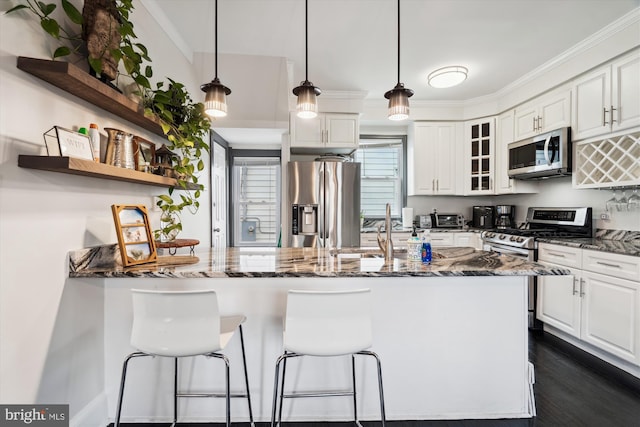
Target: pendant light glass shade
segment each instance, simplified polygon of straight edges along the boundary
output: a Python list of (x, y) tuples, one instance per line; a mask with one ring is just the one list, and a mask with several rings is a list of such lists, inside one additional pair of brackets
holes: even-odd
[(202, 85), (200, 89), (206, 92), (204, 105), (206, 114), (212, 117), (223, 117), (227, 115), (226, 95), (230, 94), (231, 90), (220, 83), (219, 79), (216, 77), (212, 82)]
[(321, 94), (321, 90), (308, 80), (308, 37), (307, 33), (308, 23), (308, 10), (307, 6), (308, 0), (305, 0), (305, 80), (300, 83), (300, 86), (294, 88), (292, 92), (297, 96), (297, 116), (304, 119), (307, 119), (316, 117), (318, 111), (316, 98)]
[(404, 88), (403, 83), (398, 83), (393, 89), (385, 93), (385, 98), (389, 99), (388, 108), (388, 119), (396, 121), (408, 119), (410, 110), (409, 107), (409, 99), (414, 93), (412, 90)]
[(389, 99), (388, 110), (388, 118), (395, 121), (404, 120), (409, 117), (409, 97), (413, 96), (414, 92), (410, 89), (404, 87), (404, 84), (400, 82), (400, 0), (397, 0), (397, 50), (398, 54), (397, 59), (397, 68), (398, 82), (395, 87), (384, 94), (384, 98)]
[(321, 90), (313, 85), (310, 81), (304, 80), (301, 85), (293, 89), (293, 93), (298, 97), (297, 102), (297, 116), (301, 118), (313, 118), (317, 116), (318, 109), (317, 108), (317, 101), (316, 97), (321, 94)]
[(217, 20), (218, 16), (217, 7), (217, 0), (216, 0), (214, 5), (215, 13), (215, 49), (214, 53), (215, 63), (215, 77), (211, 82), (201, 85), (201, 90), (206, 93), (204, 105), (205, 109), (205, 113), (211, 117), (225, 117), (227, 113), (226, 95), (230, 94), (232, 91), (221, 83), (218, 77), (218, 62), (217, 45), (218, 41), (217, 26)]

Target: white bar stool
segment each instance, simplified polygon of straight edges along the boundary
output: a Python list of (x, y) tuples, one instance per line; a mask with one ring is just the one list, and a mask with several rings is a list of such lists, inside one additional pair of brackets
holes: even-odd
[[(226, 401), (226, 426), (230, 427), (230, 397), (238, 397), (247, 398), (251, 426), (254, 426), (247, 371), (242, 325), (246, 318), (242, 315), (220, 317), (217, 296), (214, 290), (182, 291), (162, 291), (133, 289), (133, 323), (131, 337), (131, 343), (138, 351), (128, 355), (124, 361), (116, 415), (114, 426), (119, 427), (128, 362), (134, 357), (151, 356), (174, 357), (174, 413), (173, 426), (177, 421), (177, 398), (182, 397), (224, 397)], [(201, 355), (223, 359), (225, 366), (226, 393), (187, 393), (178, 392), (178, 358)], [(239, 329), (245, 378), (246, 394), (230, 394), (229, 359), (218, 351), (224, 349), (233, 336), (236, 329)]]
[[(353, 396), (354, 419), (357, 426), (361, 425), (358, 417), (356, 393), (355, 355), (373, 356), (377, 364), (378, 384), (382, 426), (385, 427), (385, 413), (381, 366), (378, 354), (365, 350), (372, 346), (371, 289), (343, 291), (306, 291), (292, 290), (288, 291), (286, 314), (284, 326), (283, 341), (284, 352), (276, 361), (271, 426), (280, 425), (282, 418), (283, 398), (338, 396)], [(343, 391), (309, 392), (297, 392), (285, 394), (284, 390), (287, 358), (310, 356), (325, 357), (351, 355), (352, 381), (352, 390)], [(282, 375), (280, 378), (280, 367), (282, 363)]]

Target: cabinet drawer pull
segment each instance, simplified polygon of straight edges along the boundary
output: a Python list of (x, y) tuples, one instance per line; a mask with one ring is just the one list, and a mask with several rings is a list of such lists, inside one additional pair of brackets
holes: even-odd
[(554, 256), (565, 258), (565, 255), (561, 253), (557, 253), (549, 251), (547, 251), (548, 254)]
[(573, 281), (572, 290), (572, 294), (575, 295), (579, 292), (577, 290), (576, 287), (576, 282), (578, 281), (577, 277), (574, 276)]
[(614, 111), (617, 111), (617, 109), (612, 106), (614, 105), (611, 105), (610, 108), (611, 113), (610, 114), (610, 121), (612, 124), (617, 122), (616, 121), (614, 118)]
[(609, 111), (605, 108), (607, 107), (603, 107), (603, 115), (602, 126), (605, 126), (609, 123), (606, 120), (606, 115)]
[(584, 279), (582, 278), (580, 278), (580, 297), (583, 297), (585, 295), (584, 288)]
[(535, 132), (537, 128), (537, 123), (536, 125), (537, 119), (536, 117), (533, 117), (533, 131)]
[(617, 268), (620, 269), (623, 268), (619, 265), (609, 263), (598, 261), (596, 261), (596, 263), (601, 265), (613, 268)]

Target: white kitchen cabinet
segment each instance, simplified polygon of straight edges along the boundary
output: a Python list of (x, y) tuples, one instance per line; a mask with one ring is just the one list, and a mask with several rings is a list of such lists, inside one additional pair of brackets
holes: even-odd
[(457, 193), (456, 176), (456, 152), (458, 125), (454, 123), (422, 122), (416, 122), (410, 128), (410, 133), (408, 141), (408, 154), (407, 158), (408, 170), (408, 195), (453, 195)]
[(537, 193), (539, 190), (539, 181), (509, 179), (508, 175), (509, 157), (508, 148), (508, 144), (515, 141), (514, 134), (514, 110), (509, 110), (498, 117), (496, 125), (495, 158), (495, 172), (494, 176), (495, 188), (495, 194), (504, 194)]
[(431, 232), (431, 241), (432, 247), (450, 247), (455, 246), (454, 233), (448, 232), (450, 233), (444, 232)]
[(540, 262), (546, 266), (553, 267), (567, 268), (571, 270), (572, 275), (562, 276), (538, 276), (538, 282), (537, 305), (538, 309), (537, 314), (537, 318), (543, 322), (559, 329), (577, 338), (580, 338), (581, 316), (582, 299), (580, 294), (584, 285), (584, 280), (579, 270), (547, 262)]
[(319, 113), (315, 118), (307, 119), (299, 118), (295, 113), (291, 113), (290, 117), (291, 147), (294, 151), (299, 148), (308, 149), (321, 149), (324, 151), (337, 153), (350, 152), (358, 148), (359, 134), (359, 115), (347, 113)]
[(572, 140), (580, 140), (638, 126), (640, 125), (640, 49), (611, 63), (598, 68), (575, 81), (573, 90), (574, 98), (574, 123), (572, 127)]
[(482, 249), (482, 242), (480, 237), (480, 233), (468, 232), (458, 232), (454, 233), (449, 233), (454, 235), (454, 246), (459, 247), (472, 247), (476, 249)]
[[(397, 232), (392, 232), (392, 239), (395, 249), (406, 249), (407, 245), (407, 241), (411, 236), (411, 232), (399, 232), (395, 231)], [(360, 246), (363, 247), (378, 248), (377, 236), (377, 232), (370, 232), (366, 233), (361, 233), (361, 239)], [(383, 238), (386, 238), (386, 233), (383, 231), (381, 234)]]
[(521, 106), (515, 108), (514, 112), (515, 118), (515, 131), (514, 136), (516, 141), (537, 135), (538, 134), (571, 125), (571, 91), (563, 90), (541, 96)]
[(538, 319), (578, 339), (627, 361), (640, 365), (640, 258), (612, 253), (541, 243), (539, 247), (539, 262), (546, 265), (569, 268), (573, 274), (569, 276), (538, 276)]
[(591, 344), (628, 361), (640, 364), (640, 335), (639, 331), (640, 301), (640, 283), (583, 270), (584, 286), (584, 292), (582, 306), (582, 314), (581, 339)]
[(464, 195), (481, 195), (494, 194), (494, 182), (495, 118), (478, 120), (465, 122), (464, 147), (464, 157), (465, 161), (464, 174)]

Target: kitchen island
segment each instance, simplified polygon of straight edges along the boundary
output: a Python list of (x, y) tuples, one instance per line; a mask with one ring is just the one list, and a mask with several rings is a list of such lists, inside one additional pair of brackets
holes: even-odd
[[(549, 268), (517, 258), (466, 248), (438, 248), (430, 265), (407, 262), (401, 255), (386, 263), (375, 251), (351, 249), (336, 250), (320, 249), (233, 248), (197, 252), (191, 264), (176, 266), (141, 266), (126, 269), (112, 262), (118, 258), (117, 247), (111, 246), (84, 249), (70, 253), (70, 279), (104, 286), (106, 408), (110, 419), (114, 416), (121, 365), (125, 355), (133, 350), (128, 344), (131, 324), (131, 288), (164, 289), (216, 289), (223, 314), (244, 313), (247, 317), (245, 332), (251, 390), (256, 421), (267, 421), (270, 415), (275, 360), (281, 352), (282, 321), (288, 289), (372, 289), (374, 309), (374, 351), (381, 356), (388, 420), (519, 418), (531, 417), (534, 412), (532, 388), (533, 370), (528, 360), (527, 303), (527, 275), (567, 275), (569, 270)], [(171, 400), (172, 372), (170, 360), (140, 360), (131, 370), (122, 420), (154, 421), (168, 420), (172, 413)], [(295, 362), (288, 366), (288, 385), (299, 391), (312, 389), (346, 389), (350, 382), (349, 359), (304, 358), (304, 371)], [(326, 399), (297, 399), (285, 402), (283, 418), (287, 420), (348, 420), (352, 418), (350, 398), (330, 398)], [(213, 361), (198, 358), (183, 361), (183, 385), (202, 389), (212, 382), (214, 390), (221, 390), (221, 368)], [(359, 363), (359, 409), (362, 420), (379, 419), (375, 370), (368, 360)], [(224, 420), (223, 400), (189, 399), (180, 405), (184, 421)], [(231, 342), (229, 352), (232, 363), (232, 388), (242, 391), (242, 377), (238, 346)], [(246, 401), (232, 401), (232, 420), (248, 420)]]

